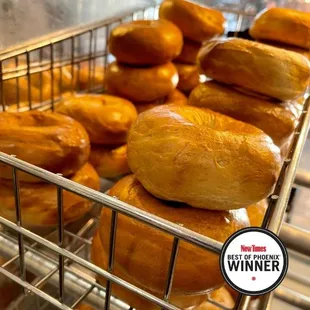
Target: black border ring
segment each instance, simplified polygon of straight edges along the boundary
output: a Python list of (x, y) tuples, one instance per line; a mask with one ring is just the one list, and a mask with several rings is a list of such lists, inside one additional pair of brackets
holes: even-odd
[[(240, 230), (236, 232), (227, 239), (222, 248), (221, 253), (219, 258), (220, 262), (220, 267), (222, 275), (229, 286), (240, 293), (251, 296), (255, 296), (262, 295), (268, 293), (273, 290), (280, 285), (286, 275), (288, 269), (289, 261), (287, 250), (278, 236), (269, 230), (258, 227), (249, 227)], [(224, 265), (224, 258), (227, 248), (232, 241), (238, 236), (248, 232), (252, 232), (252, 231), (266, 234), (273, 238), (278, 244), (282, 252), (283, 256), (283, 265), (284, 267), (279, 277), (275, 283), (267, 288), (263, 290), (257, 291), (248, 291), (240, 288), (233, 283), (229, 278), (225, 270)]]

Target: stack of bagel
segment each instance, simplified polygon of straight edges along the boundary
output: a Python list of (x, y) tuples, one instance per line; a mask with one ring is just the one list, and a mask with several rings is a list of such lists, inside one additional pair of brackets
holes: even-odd
[[(281, 150), (283, 157), (287, 154), (292, 137), (301, 112), (303, 99), (309, 83), (309, 62), (306, 57), (297, 53), (261, 43), (235, 38), (230, 39), (216, 39), (208, 41), (199, 52), (198, 61), (200, 67), (207, 77), (213, 79), (197, 86), (190, 95), (188, 104), (204, 108), (208, 108), (253, 125), (267, 133)], [(280, 37), (277, 31), (277, 23), (262, 21), (268, 15), (268, 10), (265, 14), (261, 15), (255, 20), (250, 32), (262, 38), (266, 32), (272, 32), (275, 37)], [(285, 10), (279, 9), (282, 13), (277, 18), (282, 21), (283, 27), (289, 28), (290, 22), (287, 18), (290, 13)], [(308, 32), (298, 33), (299, 41), (307, 41), (310, 31), (310, 26)], [(299, 20), (307, 13), (295, 12), (295, 21)], [(282, 36), (280, 40), (285, 41), (286, 37)], [(265, 33), (261, 28), (264, 24)], [(289, 36), (286, 42), (290, 42)]]
[(91, 148), (89, 160), (101, 178), (115, 178), (130, 172), (127, 161), (127, 147), (126, 142), (128, 132), (132, 124), (137, 119), (137, 112), (135, 106), (128, 100), (115, 96), (104, 94), (74, 94), (68, 93), (63, 96), (63, 98), (55, 107), (55, 112), (71, 117), (83, 125), (87, 132), (91, 143)]
[(263, 11), (257, 16), (249, 31), (250, 35), (257, 40), (274, 46), (299, 53), (310, 59), (310, 16), (309, 12), (302, 12), (297, 10), (285, 8), (273, 8)]
[(181, 53), (174, 61), (176, 67), (179, 75), (179, 82), (176, 88), (188, 95), (192, 89), (200, 83), (200, 73), (196, 61), (198, 52), (204, 42), (216, 36), (222, 35), (224, 31), (224, 25), (225, 19), (222, 13), (219, 11), (196, 4), (189, 1), (177, 0), (164, 0), (160, 6), (159, 13), (160, 18), (173, 22), (182, 32), (184, 39), (183, 47)]
[[(0, 112), (0, 151), (9, 154), (36, 166), (61, 175), (73, 181), (96, 190), (100, 187), (99, 177), (93, 167), (88, 163), (90, 148), (90, 144), (88, 134), (80, 124), (71, 118), (53, 112), (28, 111), (30, 112)], [(34, 229), (53, 227), (58, 223), (57, 189), (54, 185), (46, 183), (42, 180), (18, 170), (17, 175), (19, 183), (19, 200), (23, 227)], [(12, 167), (0, 163), (0, 215), (15, 222), (15, 201), (13, 187), (13, 180)], [(63, 190), (63, 210), (64, 222), (68, 223), (77, 220), (90, 210), (93, 202), (69, 192)]]
[(139, 113), (152, 107), (160, 104), (174, 102), (179, 104), (183, 104), (187, 102), (186, 97), (176, 89), (179, 80), (177, 70), (171, 61), (180, 54), (183, 44), (183, 37), (181, 31), (172, 23), (166, 20), (140, 20), (122, 24), (113, 29), (109, 38), (109, 51), (115, 56), (116, 60), (108, 66), (105, 79), (106, 90), (110, 93), (128, 99), (134, 103)]
[[(109, 191), (110, 195), (135, 207), (214, 239), (223, 242), (234, 232), (244, 227), (261, 225), (267, 206), (266, 198), (271, 194), (279, 173), (285, 148), (293, 134), (301, 110), (294, 102), (303, 96), (309, 83), (310, 69), (308, 60), (301, 55), (256, 42), (239, 39), (213, 39), (202, 46), (198, 53), (197, 62), (202, 73), (213, 80), (198, 85), (189, 96), (189, 105), (168, 104), (156, 106), (140, 114), (130, 129), (127, 144), (128, 163), (133, 174), (125, 177), (116, 183)], [(118, 218), (113, 274), (157, 296), (163, 297), (173, 240), (171, 236), (119, 213)], [(181, 241), (179, 249), (172, 288), (170, 302), (182, 309), (208, 309), (208, 305), (202, 303), (208, 293), (222, 286), (224, 282), (219, 269), (218, 258), (213, 254)], [(191, 19), (201, 8), (186, 0), (169, 0), (162, 3), (159, 16), (174, 22), (182, 31), (185, 38), (195, 40), (188, 32), (206, 29), (200, 24), (195, 24)], [(92, 262), (107, 270), (110, 239), (106, 231), (111, 229), (112, 211), (105, 207), (101, 214), (99, 227), (93, 241)], [(126, 70), (134, 70), (126, 57), (117, 53), (113, 47), (113, 41), (117, 34), (112, 34), (110, 48), (118, 61), (109, 68), (108, 90), (114, 91), (126, 89), (126, 93), (117, 93), (128, 98), (127, 85), (123, 76), (123, 82), (113, 89), (114, 85), (118, 83), (116, 77), (120, 75), (119, 62), (127, 63)], [(114, 285), (111, 292), (137, 309), (158, 309), (149, 303), (120, 287)], [(126, 24), (125, 28), (118, 27), (119, 46), (131, 27)], [(130, 48), (139, 56), (140, 46)], [(140, 87), (148, 87), (148, 83), (140, 83)], [(105, 285), (105, 279), (99, 278), (99, 282)], [(185, 27), (189, 20), (193, 27)], [(127, 51), (123, 46), (123, 54)]]

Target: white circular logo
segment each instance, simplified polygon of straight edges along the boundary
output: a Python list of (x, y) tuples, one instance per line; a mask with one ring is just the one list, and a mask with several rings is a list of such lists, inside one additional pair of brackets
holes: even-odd
[(274, 234), (268, 230), (260, 228), (245, 228), (232, 235), (224, 244), (220, 257), (220, 265), (223, 277), (230, 286), (241, 293), (252, 296), (261, 295), (269, 292), (273, 290), (281, 283), (285, 276), (288, 268), (288, 255), (286, 249), (279, 238)]

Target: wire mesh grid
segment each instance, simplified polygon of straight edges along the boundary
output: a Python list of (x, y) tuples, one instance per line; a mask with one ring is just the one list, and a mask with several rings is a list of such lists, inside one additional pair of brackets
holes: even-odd
[[(72, 309), (85, 299), (96, 307), (107, 309), (129, 309), (130, 307), (111, 295), (111, 284), (115, 283), (156, 304), (161, 308), (174, 310), (178, 308), (169, 302), (180, 241), (187, 242), (204, 249), (219, 254), (222, 244), (128, 205), (111, 197), (24, 162), (13, 156), (0, 153), (0, 162), (12, 167), (12, 176), (16, 210), (16, 223), (0, 217), (0, 222), (5, 228), (0, 234), (1, 251), (10, 257), (0, 268), (0, 273), (23, 287), (23, 294), (12, 304), (10, 309), (44, 309), (51, 306), (60, 309)], [(53, 109), (65, 91), (79, 91), (94, 92), (103, 90), (103, 75), (99, 86), (94, 78), (97, 67), (105, 67), (113, 58), (108, 54), (107, 39), (112, 28), (122, 22), (138, 19), (157, 19), (157, 7), (151, 7), (107, 21), (100, 22), (70, 30), (56, 36), (51, 35), (40, 42), (6, 51), (0, 55), (0, 105), (3, 111), (40, 109), (41, 110)], [(173, 236), (172, 249), (163, 296), (157, 297), (112, 274), (113, 266), (118, 214), (122, 214), (133, 218)], [(20, 204), (18, 171), (23, 171), (55, 186), (57, 198), (58, 220), (58, 229), (43, 237), (36, 232), (24, 228), (22, 210)], [(293, 139), (291, 149), (283, 165), (278, 181), (270, 198), (270, 203), (263, 225), (279, 235), (280, 228), (299, 160), (309, 127), (309, 98), (305, 103)], [(92, 238), (96, 228), (98, 212), (103, 206), (112, 209), (110, 237), (110, 245), (108, 259), (108, 270), (103, 270), (89, 262), (89, 250)], [(63, 208), (63, 191), (68, 191), (92, 201), (96, 206), (93, 212), (81, 223), (77, 223), (75, 227), (64, 227)], [(228, 30), (240, 31), (243, 24), (248, 24), (253, 16), (244, 12), (224, 11), (232, 22), (234, 29), (228, 24)], [(69, 89), (63, 87), (63, 69), (67, 67), (72, 76), (77, 75), (76, 80), (72, 79)], [(80, 89), (80, 69), (85, 64), (87, 69), (87, 87)], [(240, 295), (235, 308), (246, 309), (249, 302), (249, 297)], [(50, 76), (48, 94), (44, 96), (43, 84), (47, 85), (43, 77), (47, 71)], [(107, 279), (107, 286), (103, 287), (95, 281), (94, 275), (99, 275)], [(30, 294), (38, 297), (30, 307), (24, 305)], [(32, 83), (33, 78), (38, 80), (36, 98)], [(14, 93), (12, 103), (6, 95), (7, 89)], [(10, 272), (10, 266), (18, 265), (18, 272)], [(56, 73), (60, 76), (57, 86), (54, 82)], [(266, 306), (269, 300), (268, 296), (262, 301)], [(29, 279), (28, 271), (37, 276)], [(48, 284), (53, 288), (48, 291)]]

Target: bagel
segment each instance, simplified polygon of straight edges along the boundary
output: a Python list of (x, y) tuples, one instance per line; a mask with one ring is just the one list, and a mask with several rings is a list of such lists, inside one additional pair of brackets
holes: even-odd
[(279, 48), (298, 53), (304, 56), (310, 60), (310, 53), (309, 49), (307, 50), (295, 46), (287, 45), (282, 43), (267, 41), (262, 41), (262, 43), (266, 44)]
[(164, 64), (171, 61), (180, 54), (183, 44), (183, 36), (180, 30), (172, 23), (166, 20), (159, 19), (161, 20), (138, 20), (119, 25), (112, 30), (109, 39), (109, 50), (115, 57), (119, 63), (134, 65), (138, 66), (145, 65), (157, 65)]
[(201, 48), (198, 57), (199, 65), (207, 76), (223, 83), (236, 85), (257, 93), (283, 101), (297, 98), (305, 92), (309, 84), (310, 78), (310, 63), (307, 58), (294, 52), (288, 51), (260, 43), (237, 38), (223, 39), (213, 40), (209, 42)]
[[(42, 91), (40, 91), (40, 84), (30, 82), (30, 91), (29, 88), (28, 81), (27, 77), (22, 77), (18, 78), (18, 83), (16, 79), (5, 80), (3, 83), (3, 93), (4, 103), (7, 105), (18, 104), (16, 103), (25, 101), (29, 102), (31, 98), (31, 102), (43, 102), (52, 99), (52, 91), (51, 80), (48, 73), (44, 72), (42, 80)], [(54, 83), (53, 92), (53, 98), (59, 96), (59, 90), (57, 84), (58, 83)], [(37, 76), (31, 76), (30, 81), (34, 80), (38, 80)]]
[(144, 112), (138, 116), (137, 120), (131, 128), (128, 139), (128, 160), (131, 170), (146, 189), (157, 198), (174, 201), (183, 202), (194, 207), (216, 210), (226, 210), (246, 207), (265, 198), (270, 194), (275, 183), (280, 169), (280, 154), (279, 149), (265, 133), (253, 126), (209, 110), (190, 106), (164, 105)]
[(299, 47), (310, 50), (310, 16), (309, 12), (303, 12), (286, 8), (271, 8), (267, 10), (264, 10), (258, 14), (249, 30), (250, 35), (254, 38), (260, 40), (268, 40), (275, 41)]
[(110, 95), (84, 94), (83, 95), (76, 94), (65, 96), (64, 99), (55, 106), (55, 112), (69, 116), (76, 120), (84, 126), (89, 136), (91, 143), (102, 144), (106, 145), (121, 144), (126, 142), (127, 134), (131, 125), (137, 116), (137, 112), (133, 104), (125, 99)]
[(218, 35), (221, 35), (224, 31), (224, 26), (225, 18), (221, 12), (198, 4), (187, 0), (164, 0), (160, 6), (159, 11), (159, 17), (165, 19), (169, 20), (175, 24), (182, 32), (185, 38), (195, 41), (200, 42), (204, 41)]
[(60, 93), (62, 93), (66, 91), (76, 89), (77, 87), (77, 81), (76, 68), (74, 65), (73, 70), (71, 65), (61, 67), (57, 68), (54, 69), (53, 74), (54, 78), (57, 82)]
[(108, 147), (94, 146), (91, 147), (91, 151), (89, 160), (98, 174), (102, 178), (114, 178), (126, 174), (130, 172), (128, 165), (127, 156), (127, 145), (123, 145), (118, 147)]
[(179, 81), (177, 86), (178, 87), (176, 88), (185, 93), (188, 93), (196, 87), (200, 82), (200, 78), (199, 69), (196, 65), (182, 64), (178, 63), (174, 63), (175, 66), (178, 72), (179, 77)]
[(226, 115), (236, 119), (250, 124), (262, 130), (273, 139), (274, 143), (280, 147), (287, 141), (294, 131), (298, 121), (298, 114), (291, 103), (287, 103), (279, 104), (245, 94), (224, 85), (222, 85), (214, 81), (209, 81), (197, 86), (191, 93), (189, 99), (189, 104), (195, 106), (202, 108), (207, 108)]
[(214, 291), (209, 294), (209, 298), (222, 306), (222, 307), (217, 306), (207, 301), (203, 303), (203, 304), (196, 308), (196, 310), (221, 310), (225, 308), (226, 309), (233, 309), (233, 308), (235, 304), (234, 300), (229, 292), (225, 287), (221, 287), (221, 288)]
[(104, 84), (105, 69), (103, 65), (98, 64), (94, 65), (94, 64), (91, 65), (91, 69), (89, 69), (89, 62), (83, 62), (79, 65), (78, 69), (79, 68), (76, 74), (78, 82), (78, 86), (80, 90), (87, 90), (96, 88), (100, 87), (103, 88)]
[[(26, 112), (6, 112), (0, 113), (0, 151), (10, 155), (15, 155), (20, 159), (44, 169), (56, 173), (60, 173), (64, 176), (69, 176), (73, 174), (83, 166), (88, 160), (90, 149), (90, 144), (88, 135), (84, 128), (77, 122), (71, 118), (57, 113), (32, 111)], [(0, 164), (0, 172), (1, 178), (8, 179), (12, 179), (12, 168), (4, 164)], [(19, 180), (27, 182), (40, 182), (40, 180), (28, 174), (19, 171)]]
[(263, 200), (257, 203), (246, 208), (248, 216), (250, 221), (250, 225), (252, 226), (261, 227), (266, 211), (268, 207), (268, 203), (267, 203), (266, 199)]
[(197, 42), (186, 39), (184, 39), (184, 42), (182, 50), (179, 56), (175, 58), (174, 62), (189, 64), (196, 64), (196, 61), (198, 53), (202, 45), (201, 43), (197, 43)]
[(147, 110), (160, 105), (165, 104), (170, 104), (175, 103), (173, 104), (178, 104), (182, 105), (187, 104), (187, 99), (185, 95), (178, 90), (176, 89), (169, 93), (168, 96), (163, 100), (158, 100), (154, 102), (146, 102), (144, 103), (140, 102), (135, 105), (136, 108), (138, 113), (141, 113)]
[[(113, 283), (112, 288), (112, 295), (117, 297), (131, 306), (137, 310), (158, 310), (161, 308), (154, 304), (122, 287)], [(206, 295), (180, 295), (172, 293), (170, 299), (170, 303), (175, 305), (183, 309), (190, 310), (195, 308), (206, 300)], [(91, 252), (92, 262), (96, 265), (105, 270), (107, 270), (107, 264), (108, 258), (102, 246), (99, 234), (97, 232), (93, 238)], [(133, 279), (129, 277), (119, 269), (115, 266), (113, 274), (134, 285), (140, 287)], [(98, 276), (98, 281), (101, 285), (106, 286), (106, 280), (104, 277)], [(150, 293), (162, 299), (162, 295), (155, 293), (150, 290), (146, 290)]]
[(107, 91), (125, 98), (134, 102), (152, 101), (160, 99), (166, 96), (175, 89), (178, 83), (178, 76), (176, 68), (172, 63), (168, 63), (152, 67), (136, 68), (119, 64), (114, 62), (109, 65), (107, 69), (105, 82)]
[[(57, 187), (52, 184), (44, 183), (35, 184), (20, 182), (19, 185), (19, 192), (21, 212), (22, 213), (23, 227), (29, 228), (38, 227), (56, 226), (58, 222), (57, 191)], [(77, 220), (90, 210), (93, 202), (80, 196), (64, 190), (63, 193), (63, 209), (64, 223), (68, 223)], [(0, 182), (0, 216), (6, 218), (11, 221), (15, 222), (16, 219), (15, 200), (12, 188), (13, 188), (13, 184), (12, 180), (2, 180)], [(99, 177), (96, 172), (90, 164), (86, 163), (70, 178), (73, 181), (99, 191), (100, 185)]]
[[(119, 214), (116, 240), (115, 257), (114, 265), (116, 269), (125, 274), (143, 288), (162, 295), (166, 282), (173, 238), (157, 229), (123, 215)], [(148, 193), (134, 175), (130, 175), (121, 179), (110, 189), (108, 194), (139, 209), (180, 225), (193, 231), (221, 242), (223, 242), (236, 231), (249, 225), (247, 214), (244, 209), (228, 211), (213, 211), (196, 209), (182, 204), (172, 205), (157, 199)], [(172, 289), (172, 294), (188, 295), (205, 294), (207, 291), (223, 284), (217, 255), (185, 242), (180, 242)], [(99, 233), (104, 252), (107, 253), (109, 246), (109, 238), (106, 232), (111, 223), (111, 209), (103, 208), (101, 214), (99, 226)], [(208, 277), (202, 277), (201, 274), (208, 274)]]

